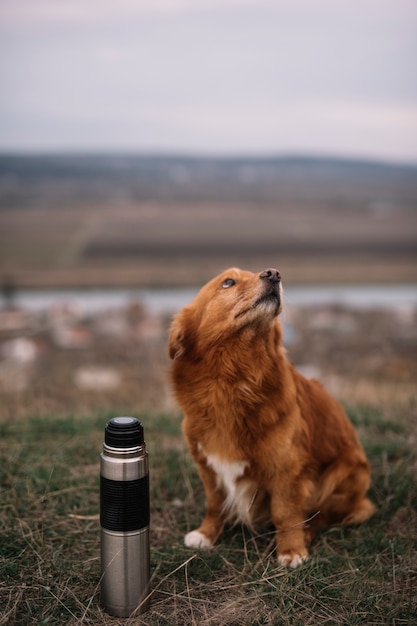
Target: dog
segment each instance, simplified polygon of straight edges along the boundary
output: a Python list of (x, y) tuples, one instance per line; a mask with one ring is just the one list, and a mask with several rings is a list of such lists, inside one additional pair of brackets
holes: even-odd
[(315, 380), (306, 379), (291, 365), (282, 342), (282, 331), (278, 316), (281, 312), (283, 292), (280, 273), (272, 267), (257, 274), (232, 267), (208, 282), (189, 305), (185, 306), (172, 320), (169, 337), (169, 354), (173, 361), (171, 372), (175, 396), (184, 413), (183, 432), (204, 486), (207, 505), (206, 514), (199, 528), (186, 534), (184, 541), (188, 547), (203, 549), (213, 546), (227, 522), (240, 522), (253, 529), (271, 522), (275, 528), (277, 557), (281, 565), (296, 567), (308, 558), (308, 549), (317, 529), (334, 524), (357, 524), (365, 521), (374, 513), (375, 507), (366, 495), (370, 484), (370, 466), (352, 425), (339, 403)]

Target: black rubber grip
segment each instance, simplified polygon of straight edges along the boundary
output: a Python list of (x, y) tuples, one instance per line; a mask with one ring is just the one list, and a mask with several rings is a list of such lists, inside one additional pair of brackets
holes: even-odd
[(102, 527), (108, 530), (123, 532), (139, 530), (149, 525), (150, 518), (149, 503), (149, 474), (142, 478), (131, 481), (115, 481), (100, 476), (100, 522)]

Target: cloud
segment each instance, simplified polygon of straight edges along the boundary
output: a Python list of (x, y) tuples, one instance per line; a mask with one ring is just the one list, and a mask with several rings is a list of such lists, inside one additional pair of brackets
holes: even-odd
[(416, 118), (417, 86), (414, 79), (417, 44), (417, 2), (411, 0), (243, 0), (25, 0), (0, 0), (0, 68), (3, 91), (0, 101), (0, 149), (42, 147), (100, 149), (152, 149), (223, 152), (250, 151), (328, 151), (390, 156), (417, 160)]
[[(42, 22), (46, 23), (60, 21), (69, 22), (100, 21), (145, 15), (151, 15), (172, 14), (191, 11), (196, 12), (203, 10), (211, 10), (221, 8), (250, 6), (255, 4), (253, 0), (120, 0), (91, 0), (87, 2), (83, 0), (8, 0), (0, 5), (0, 20), (15, 23)], [(257, 6), (269, 6), (274, 4), (272, 0), (258, 0)]]
[(212, 150), (233, 151), (230, 147), (247, 152), (281, 152), (285, 151), (347, 153), (366, 156), (417, 160), (417, 106), (374, 106), (368, 103), (348, 102), (307, 101), (272, 106), (268, 101), (249, 105), (242, 104), (238, 107), (188, 107), (155, 112), (151, 110), (137, 112), (137, 120), (146, 119), (146, 123), (152, 125), (162, 124), (166, 130), (165, 139), (166, 145), (162, 142), (160, 146), (171, 148), (182, 143), (184, 149), (197, 150), (202, 144)]
[(314, 101), (273, 105), (267, 100), (258, 102), (223, 105), (208, 104), (172, 106), (169, 102), (157, 108), (128, 102), (120, 102), (111, 111), (105, 107), (74, 110), (69, 103), (67, 108), (60, 111), (61, 117), (59, 121), (46, 115), (26, 129), (24, 120), (16, 126), (21, 136), (12, 138), (15, 144), (22, 142), (24, 148), (58, 149), (63, 146), (73, 150), (89, 150), (93, 145), (95, 149), (230, 154), (300, 153), (344, 155), (404, 161), (417, 161), (417, 107), (397, 106), (374, 106), (370, 103)]
[(117, 20), (129, 17), (138, 17), (145, 15), (170, 15), (174, 14), (253, 9), (259, 10), (268, 9), (278, 12), (321, 12), (354, 15), (361, 17), (378, 14), (378, 19), (384, 16), (390, 17), (401, 14), (417, 15), (417, 9), (414, 0), (351, 0), (317, 0), (313, 3), (309, 0), (116, 0), (36, 0), (3, 0), (0, 5), (0, 22), (12, 24), (24, 23), (83, 22)]

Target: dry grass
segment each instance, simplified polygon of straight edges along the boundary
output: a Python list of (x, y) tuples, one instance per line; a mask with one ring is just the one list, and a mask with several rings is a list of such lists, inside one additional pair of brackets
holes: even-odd
[(123, 620), (109, 617), (100, 608), (99, 597), (98, 456), (101, 448), (104, 424), (110, 414), (98, 413), (76, 418), (35, 417), (1, 423), (0, 448), (2, 460), (0, 470), (2, 497), (0, 512), (0, 624), (67, 624), (219, 625), (288, 624), (415, 624), (417, 617), (417, 494), (416, 479), (417, 459), (416, 404), (412, 401), (398, 413), (394, 403), (383, 410), (372, 408), (349, 408), (351, 416), (357, 426), (373, 466), (372, 497), (379, 507), (373, 520), (357, 528), (335, 528), (321, 534), (313, 545), (311, 559), (300, 569), (291, 572), (277, 567), (273, 551), (273, 534), (270, 528), (257, 537), (241, 527), (229, 529), (215, 548), (207, 553), (195, 553), (182, 545), (182, 536), (199, 522), (204, 510), (204, 498), (199, 480), (181, 440), (179, 414), (143, 415), (151, 465), (151, 547), (152, 587), (151, 608), (144, 616)]

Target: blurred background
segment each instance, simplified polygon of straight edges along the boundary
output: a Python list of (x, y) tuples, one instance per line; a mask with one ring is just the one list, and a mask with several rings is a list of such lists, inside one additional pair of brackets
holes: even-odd
[(380, 391), (392, 383), (396, 393), (411, 393), (416, 371), (417, 225), (417, 4), (412, 0), (316, 0), (99, 0), (3, 0), (0, 5), (0, 282), (0, 389), (6, 399), (2, 410), (17, 413), (35, 406), (38, 412), (82, 411), (94, 406), (170, 408), (172, 403), (166, 378), (166, 335), (171, 315), (209, 278), (231, 265), (257, 271), (273, 265), (282, 272), (286, 294), (286, 339), (292, 358), (309, 374), (327, 377), (341, 395), (349, 378), (364, 401), (372, 397), (368, 382), (377, 380)]

